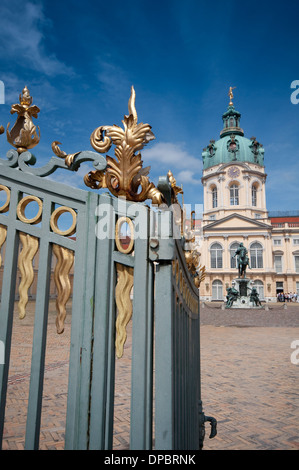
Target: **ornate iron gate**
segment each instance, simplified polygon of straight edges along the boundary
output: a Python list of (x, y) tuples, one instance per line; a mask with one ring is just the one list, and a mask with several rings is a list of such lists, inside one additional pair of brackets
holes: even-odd
[[(2, 287), (0, 321), (0, 339), (5, 346), (5, 361), (0, 367), (0, 443), (2, 439), (5, 410), (17, 269), (21, 272), (19, 312), (21, 318), (25, 317), (29, 286), (32, 282), (32, 260), (39, 249), (39, 262), (25, 448), (37, 450), (39, 443), (52, 252), (57, 260), (54, 275), (57, 291), (57, 333), (63, 333), (66, 302), (71, 294), (70, 271), (74, 270), (72, 294), (71, 335), (65, 449), (112, 449), (115, 375), (115, 359), (122, 357), (127, 325), (132, 317), (132, 354), (130, 440), (130, 449), (197, 449), (202, 447), (205, 416), (201, 408), (200, 375), (200, 332), (198, 287), (204, 271), (197, 272), (198, 257), (191, 249), (183, 251), (186, 240), (175, 220), (178, 189), (171, 174), (160, 180), (157, 188), (150, 182), (142, 165), (141, 156), (134, 153), (153, 137), (149, 125), (137, 124), (134, 89), (129, 100), (129, 115), (124, 118), (124, 131), (116, 126), (101, 126), (91, 135), (91, 143), (97, 152), (104, 153), (115, 142), (117, 160), (90, 151), (67, 155), (54, 142), (52, 148), (56, 155), (43, 168), (34, 168), (35, 158), (28, 150), (39, 141), (31, 116), (37, 117), (38, 108), (34, 109), (28, 90), (24, 88), (20, 103), (28, 113), (17, 128), (18, 134), (8, 133), (10, 142), (18, 149), (8, 152), (8, 159), (0, 161), (0, 189), (6, 193), (6, 200), (0, 208), (0, 245), (6, 244)], [(75, 172), (84, 161), (93, 161), (95, 170), (85, 176), (85, 183), (93, 188), (107, 187), (113, 195), (78, 190), (43, 178), (59, 168)], [(59, 218), (66, 211), (73, 220), (67, 229), (59, 228)], [(32, 202), (38, 203), (38, 210), (34, 217), (29, 218), (25, 208)], [(164, 202), (164, 208), (152, 209), (142, 202), (149, 198), (156, 204)], [(24, 116), (18, 107), (18, 119)], [(122, 236), (125, 226), (129, 236)]]

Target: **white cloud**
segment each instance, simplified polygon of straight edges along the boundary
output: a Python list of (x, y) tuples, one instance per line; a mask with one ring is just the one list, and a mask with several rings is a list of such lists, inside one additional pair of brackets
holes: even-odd
[(197, 184), (201, 184), (201, 180), (199, 179), (194, 178), (194, 172), (193, 172), (189, 170), (184, 170), (180, 172), (176, 175), (177, 182), (178, 181), (181, 183), (185, 183), (197, 185)]
[(18, 0), (2, 0), (1, 5), (0, 34), (0, 51), (8, 58), (13, 59), (18, 63), (25, 66), (29, 69), (37, 70), (49, 76), (61, 75), (74, 73), (72, 69), (61, 61), (53, 54), (49, 53), (45, 48), (45, 35), (44, 33), (45, 27), (50, 25), (50, 21), (45, 16), (43, 11), (42, 4), (31, 2), (25, 3)]
[(145, 158), (149, 161), (153, 162), (157, 162), (161, 165), (165, 166), (170, 164), (176, 168), (180, 168), (184, 169), (186, 166), (191, 167), (197, 172), (201, 170), (201, 161), (188, 153), (184, 148), (184, 144), (177, 144), (165, 142), (161, 142), (156, 144), (155, 144), (150, 148), (145, 148), (142, 153)]
[(164, 142), (160, 142), (150, 148), (143, 149), (142, 156), (145, 166), (150, 164), (153, 170), (161, 169), (170, 170), (172, 171), (178, 184), (184, 183), (193, 184), (200, 184), (200, 177), (195, 177), (196, 174), (199, 175), (202, 169), (202, 164), (201, 159), (195, 157), (186, 151), (183, 143), (179, 144)]

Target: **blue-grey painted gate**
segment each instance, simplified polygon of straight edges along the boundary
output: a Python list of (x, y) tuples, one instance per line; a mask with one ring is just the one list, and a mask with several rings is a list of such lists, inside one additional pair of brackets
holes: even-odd
[[(181, 449), (194, 450), (203, 447), (204, 421), (216, 422), (211, 418), (206, 418), (201, 406), (199, 293), (187, 265), (183, 249), (185, 241), (176, 233), (172, 208), (153, 210), (143, 203), (130, 202), (110, 195), (76, 189), (45, 178), (58, 168), (74, 171), (85, 161), (92, 161), (96, 170), (101, 171), (107, 167), (106, 159), (95, 152), (82, 152), (74, 155), (69, 163), (55, 156), (42, 168), (34, 168), (35, 158), (28, 152), (9, 151), (7, 160), (0, 160), (0, 190), (6, 194), (6, 200), (0, 208), (0, 248), (5, 243), (5, 256), (2, 287), (0, 319), (0, 340), (5, 346), (5, 361), (0, 366), (0, 446), (2, 441), (9, 367), (17, 269), (23, 272), (20, 287), (20, 317), (25, 315), (33, 258), (39, 250), (39, 259), (29, 395), (25, 444), (25, 449), (38, 449), (40, 430), (52, 252), (57, 260), (54, 276), (58, 291), (57, 306), (57, 332), (63, 333), (66, 301), (71, 293), (69, 274), (74, 269), (72, 292), (71, 335), (65, 444), (65, 449), (112, 449), (116, 355), (121, 360), (128, 322), (132, 319), (132, 356), (130, 434), (130, 449)], [(159, 187), (170, 207), (171, 183), (168, 178), (163, 178)], [(70, 229), (59, 228), (59, 216), (66, 212), (72, 216)], [(38, 213), (30, 219), (25, 210), (30, 202), (38, 203)], [(125, 225), (129, 231), (129, 237), (124, 241), (121, 232)]]

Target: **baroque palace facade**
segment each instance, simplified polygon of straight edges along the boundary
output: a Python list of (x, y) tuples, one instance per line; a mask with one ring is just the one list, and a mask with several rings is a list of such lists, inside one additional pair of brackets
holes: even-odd
[(211, 140), (207, 148), (202, 151), (203, 169), (202, 181), (204, 192), (204, 204), (202, 226), (201, 263), (206, 269), (206, 276), (200, 287), (201, 300), (226, 300), (226, 287), (231, 287), (233, 279), (238, 277), (235, 252), (241, 241), (247, 249), (251, 267), (247, 271), (247, 277), (253, 280), (262, 301), (276, 301), (278, 292), (299, 293), (299, 213), (292, 217), (288, 213), (280, 214), (268, 213), (266, 205), (266, 177), (264, 162), (264, 148), (255, 137), (246, 138), (240, 124), (241, 115), (235, 108), (232, 101), (232, 89), (230, 89), (230, 102), (227, 110), (223, 115), (223, 128), (217, 141)]

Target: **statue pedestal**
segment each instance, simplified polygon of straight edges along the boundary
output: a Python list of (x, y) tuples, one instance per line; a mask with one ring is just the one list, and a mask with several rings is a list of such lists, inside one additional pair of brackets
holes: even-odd
[(256, 308), (260, 309), (264, 307), (258, 306), (257, 306), (252, 302), (250, 300), (250, 296), (251, 290), (253, 286), (253, 281), (248, 278), (237, 278), (233, 280), (232, 284), (233, 288), (237, 290), (239, 293), (240, 297), (235, 300), (229, 308), (236, 308), (240, 309)]

